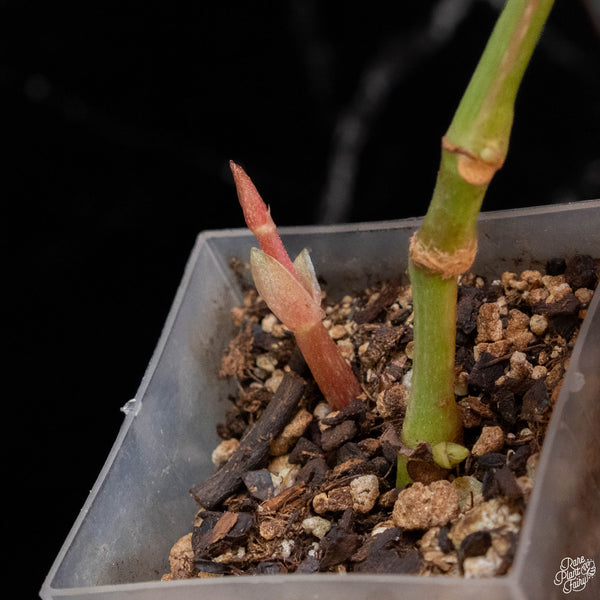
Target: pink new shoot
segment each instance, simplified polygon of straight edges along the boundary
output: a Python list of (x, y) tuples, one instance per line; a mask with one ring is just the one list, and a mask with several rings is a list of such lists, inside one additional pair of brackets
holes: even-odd
[(316, 382), (324, 397), (333, 409), (341, 409), (361, 393), (361, 388), (350, 366), (343, 357), (322, 322), (324, 315), (321, 305), (320, 289), (308, 251), (304, 249), (293, 263), (284, 247), (270, 213), (251, 180), (240, 166), (232, 162), (230, 164), (246, 223), (259, 241), (261, 249), (253, 248), (251, 252), (251, 264), (254, 281), (258, 292), (278, 319), (295, 335), (297, 343)]

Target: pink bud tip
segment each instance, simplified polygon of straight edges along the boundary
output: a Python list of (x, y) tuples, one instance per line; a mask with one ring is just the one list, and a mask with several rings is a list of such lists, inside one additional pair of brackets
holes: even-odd
[(254, 233), (257, 228), (265, 226), (268, 221), (268, 209), (250, 178), (241, 166), (230, 160), (230, 167), (236, 187), (240, 204), (243, 210), (245, 220), (250, 230)]
[(242, 167), (231, 160), (230, 165), (237, 191), (240, 204), (243, 210), (245, 221), (248, 227), (256, 237), (263, 251), (277, 260), (295, 277), (299, 279), (291, 260), (288, 255), (279, 236), (274, 222), (266, 205), (251, 180)]

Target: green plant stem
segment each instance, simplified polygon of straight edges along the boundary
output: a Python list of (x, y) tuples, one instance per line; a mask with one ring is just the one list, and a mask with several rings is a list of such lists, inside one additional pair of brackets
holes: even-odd
[(515, 101), (521, 81), (555, 0), (508, 0), (496, 24), (477, 67), (462, 98), (447, 134), (451, 141), (487, 162), (503, 161), (506, 156), (513, 119)]
[[(410, 447), (414, 447), (422, 440), (428, 441), (432, 446), (443, 441), (460, 441), (462, 428), (460, 417), (454, 394), (455, 316), (457, 283), (455, 278), (445, 279), (438, 277), (432, 278), (427, 274), (411, 265), (410, 274), (413, 287), (414, 327), (413, 375), (411, 385), (411, 396), (419, 402), (409, 402), (405, 422), (414, 425), (403, 428), (403, 442)], [(444, 318), (430, 318), (428, 314), (444, 315)]]
[(458, 156), (450, 151), (442, 150), (441, 161), (434, 192), (423, 224), (418, 234), (419, 239), (426, 247), (430, 246), (450, 255), (472, 244), (476, 244), (477, 238), (476, 222), (488, 185), (474, 185), (466, 181), (458, 172)]
[(495, 171), (502, 166), (507, 154), (514, 113), (514, 104), (521, 81), (554, 0), (509, 0), (499, 18), (481, 58), (458, 107), (444, 140), (440, 170), (430, 206), (419, 234), (420, 241), (426, 245), (434, 245), (438, 250), (450, 253), (476, 240), (476, 220), (484, 195)]
[(411, 394), (402, 433), (403, 443), (412, 448), (423, 440), (431, 444), (460, 441), (462, 430), (454, 396), (455, 321), (457, 276), (471, 267), (477, 245), (476, 223), (483, 199), (493, 175), (503, 164), (507, 153), (514, 112), (514, 102), (524, 73), (552, 6), (554, 0), (508, 0), (446, 134), (442, 141), (441, 163), (431, 203), (421, 228), (412, 241), (409, 265), (415, 314), (413, 372)]

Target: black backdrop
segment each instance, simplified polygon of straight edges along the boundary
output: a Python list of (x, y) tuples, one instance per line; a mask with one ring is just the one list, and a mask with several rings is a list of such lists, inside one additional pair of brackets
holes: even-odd
[[(2, 164), (6, 233), (5, 237), (8, 362), (5, 372), (5, 412), (9, 492), (13, 506), (22, 508), (23, 536), (34, 595), (95, 480), (123, 419), (118, 408), (135, 395), (198, 231), (243, 225), (227, 165), (230, 158), (240, 161), (254, 179), (280, 225), (388, 219), (424, 214), (439, 161), (439, 143), (494, 21), (498, 2), (487, 0), (358, 3), (303, 1), (211, 3), (191, 14), (149, 8), (115, 11), (86, 9), (60, 14), (23, 2), (0, 1), (0, 88), (5, 159)], [(600, 197), (600, 51), (597, 1), (559, 0), (523, 85), (508, 162), (494, 181), (484, 204), (487, 210)], [(13, 573), (23, 575), (23, 561)]]

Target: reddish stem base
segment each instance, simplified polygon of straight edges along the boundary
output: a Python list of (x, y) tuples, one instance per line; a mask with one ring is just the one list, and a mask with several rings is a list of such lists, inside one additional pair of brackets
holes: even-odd
[(358, 382), (351, 368), (341, 354), (334, 341), (329, 334), (323, 323), (319, 321), (309, 328), (294, 332), (299, 347), (316, 382), (323, 395), (334, 410), (339, 410), (357, 397), (362, 391)]

